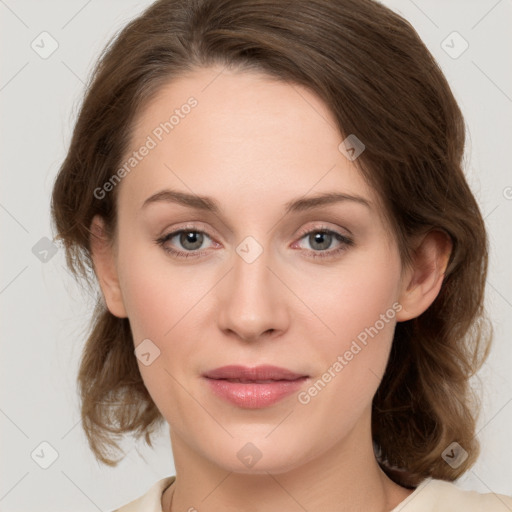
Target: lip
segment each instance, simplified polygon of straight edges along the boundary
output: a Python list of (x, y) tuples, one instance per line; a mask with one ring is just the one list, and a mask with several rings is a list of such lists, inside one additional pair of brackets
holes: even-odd
[(255, 367), (248, 367), (236, 365), (230, 365), (214, 369), (203, 374), (211, 390), (218, 396), (241, 408), (254, 409), (266, 407), (274, 404), (297, 391), (310, 376), (299, 374), (287, 369), (269, 365), (263, 365)]
[(229, 365), (217, 368), (204, 373), (203, 375), (208, 378), (215, 379), (238, 379), (246, 381), (279, 380), (294, 380), (303, 377), (307, 377), (307, 375), (295, 373), (287, 369), (271, 365), (261, 365), (254, 367), (249, 367), (238, 365)]

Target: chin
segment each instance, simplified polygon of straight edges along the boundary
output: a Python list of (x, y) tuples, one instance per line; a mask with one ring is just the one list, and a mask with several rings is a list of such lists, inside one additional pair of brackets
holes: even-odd
[(303, 442), (298, 438), (295, 443), (289, 436), (287, 444), (283, 444), (282, 439), (267, 437), (269, 429), (264, 434), (251, 436), (244, 436), (243, 440), (235, 438), (226, 444), (217, 443), (218, 452), (212, 453), (211, 449), (212, 443), (207, 451), (208, 458), (227, 471), (242, 474), (262, 475), (270, 473), (275, 474), (285, 473), (295, 469), (307, 462), (307, 450)]

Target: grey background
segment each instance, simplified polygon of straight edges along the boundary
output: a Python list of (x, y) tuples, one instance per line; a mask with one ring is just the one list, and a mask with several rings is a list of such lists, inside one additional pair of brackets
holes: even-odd
[[(153, 452), (128, 439), (124, 445), (129, 455), (114, 470), (98, 464), (89, 450), (80, 424), (75, 381), (85, 332), (93, 304), (90, 297), (77, 286), (66, 269), (62, 249), (52, 255), (49, 202), (53, 181), (67, 148), (77, 108), (93, 63), (111, 36), (151, 2), (128, 0), (76, 0), (58, 1), (0, 0), (1, 71), (0, 76), (1, 181), (0, 208), (2, 263), (0, 270), (1, 343), (0, 430), (0, 511), (108, 511), (143, 494), (156, 480), (175, 473), (167, 429), (163, 429)], [(491, 260), (486, 301), (497, 334), (491, 356), (479, 375), (483, 385), (483, 407), (478, 434), (483, 449), (477, 464), (456, 483), (463, 488), (512, 495), (512, 407), (511, 344), (512, 322), (511, 225), (512, 213), (512, 176), (508, 154), (512, 135), (511, 0), (495, 0), (387, 0), (383, 2), (410, 20), (442, 67), (465, 115), (468, 132), (466, 174), (484, 214), (491, 241)], [(460, 53), (462, 41), (452, 34), (455, 30), (470, 44), (466, 51), (454, 59), (445, 50)], [(52, 449), (41, 442), (50, 443), (58, 457), (46, 470), (40, 466), (51, 462)], [(45, 59), (39, 54), (50, 49), (54, 39), (59, 47)]]

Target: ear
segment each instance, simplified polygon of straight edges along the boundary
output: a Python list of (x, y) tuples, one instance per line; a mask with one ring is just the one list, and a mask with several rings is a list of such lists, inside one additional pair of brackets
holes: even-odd
[(396, 317), (398, 322), (418, 317), (431, 305), (439, 293), (453, 246), (451, 239), (447, 233), (439, 230), (434, 230), (422, 235), (416, 241), (413, 257), (413, 262), (411, 267), (404, 271), (400, 295), (398, 302), (402, 305), (402, 309), (397, 313)]
[(100, 285), (108, 310), (115, 316), (121, 318), (126, 318), (127, 316), (123, 301), (116, 268), (114, 249), (106, 233), (104, 220), (101, 216), (96, 215), (91, 222), (90, 231), (90, 238), (91, 254), (94, 266), (94, 270)]

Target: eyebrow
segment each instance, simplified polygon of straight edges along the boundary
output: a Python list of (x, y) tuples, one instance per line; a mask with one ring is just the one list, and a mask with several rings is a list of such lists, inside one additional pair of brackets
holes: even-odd
[[(141, 208), (142, 209), (151, 204), (161, 202), (174, 203), (200, 210), (208, 211), (217, 215), (221, 214), (219, 205), (212, 197), (195, 195), (168, 189), (165, 189), (152, 195), (145, 200)], [(371, 209), (371, 202), (361, 196), (342, 193), (333, 193), (324, 193), (306, 198), (304, 197), (290, 201), (285, 204), (285, 213), (301, 212), (336, 203), (351, 201)]]

